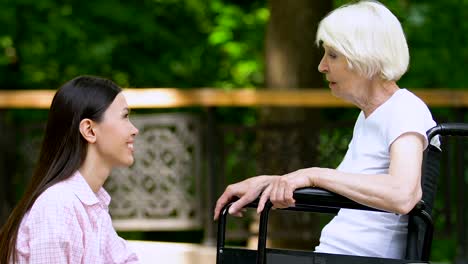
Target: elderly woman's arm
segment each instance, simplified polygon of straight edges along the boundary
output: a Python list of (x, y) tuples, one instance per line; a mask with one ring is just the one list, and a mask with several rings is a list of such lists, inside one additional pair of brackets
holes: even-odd
[(401, 214), (405, 214), (409, 212), (421, 198), (422, 194), (421, 185), (421, 166), (422, 164), (424, 139), (422, 135), (412, 132), (403, 134), (394, 141), (390, 148), (390, 166), (388, 174), (380, 174), (376, 175), (347, 173), (325, 168), (312, 168), (302, 169), (285, 175), (274, 180), (263, 192), (257, 211), (260, 212), (263, 208), (266, 201), (270, 199), (276, 208), (281, 208), (290, 206), (294, 204), (293, 191), (298, 188), (304, 187), (315, 186), (320, 187), (344, 196), (357, 202), (372, 207)]

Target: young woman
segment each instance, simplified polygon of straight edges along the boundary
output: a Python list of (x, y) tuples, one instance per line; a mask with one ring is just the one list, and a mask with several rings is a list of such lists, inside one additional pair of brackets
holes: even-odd
[(138, 131), (129, 120), (129, 109), (120, 88), (114, 83), (105, 79), (89, 76), (80, 76), (64, 84), (57, 92), (53, 98), (37, 167), (30, 183), (24, 195), (0, 231), (0, 263), (133, 263), (138, 262), (137, 256), (129, 250), (126, 241), (119, 237), (113, 228), (108, 209), (110, 197), (102, 187), (114, 166), (130, 166), (133, 162), (133, 143)]

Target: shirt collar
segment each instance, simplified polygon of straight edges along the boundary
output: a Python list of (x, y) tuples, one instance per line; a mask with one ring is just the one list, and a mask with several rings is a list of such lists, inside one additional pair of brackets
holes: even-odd
[(77, 171), (67, 180), (71, 186), (72, 190), (82, 203), (88, 205), (92, 205), (100, 203), (106, 207), (110, 204), (111, 199), (110, 196), (102, 186), (97, 193), (94, 193), (91, 188), (86, 181), (79, 171)]

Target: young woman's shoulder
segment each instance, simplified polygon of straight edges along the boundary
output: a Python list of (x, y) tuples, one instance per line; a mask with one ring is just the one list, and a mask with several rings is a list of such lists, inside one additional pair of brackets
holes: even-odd
[(66, 182), (60, 182), (45, 190), (37, 199), (34, 205), (42, 205), (47, 207), (50, 206), (56, 206), (71, 207), (74, 203), (79, 201), (73, 191), (70, 187)]
[(36, 200), (30, 210), (29, 209), (28, 218), (37, 220), (42, 219), (54, 219), (61, 222), (64, 221), (73, 221), (73, 216), (80, 205), (80, 202), (73, 191), (67, 186), (66, 182), (60, 182), (45, 190)]
[(78, 229), (77, 224), (79, 216), (79, 201), (73, 192), (69, 190), (66, 185), (60, 182), (46, 189), (36, 200), (28, 212), (23, 217), (18, 233), (18, 241), (19, 245), (27, 244), (32, 237), (41, 237), (50, 235), (50, 229), (56, 230), (52, 234), (66, 234), (71, 229)]

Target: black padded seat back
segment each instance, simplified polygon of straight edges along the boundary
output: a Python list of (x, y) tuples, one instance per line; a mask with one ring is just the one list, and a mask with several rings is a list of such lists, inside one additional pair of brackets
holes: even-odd
[(422, 169), (422, 189), (423, 193), (422, 198), (425, 204), (425, 210), (432, 216), (432, 211), (435, 201), (440, 172), (440, 163), (442, 151), (437, 147), (430, 144), (424, 152), (423, 164)]
[[(432, 210), (435, 202), (435, 198), (440, 171), (441, 149), (430, 144), (427, 149), (424, 151), (421, 177), (423, 194), (422, 195), (422, 201), (424, 201), (424, 210), (432, 216)], [(408, 231), (406, 253), (405, 259), (414, 260), (419, 260), (422, 256), (422, 250), (424, 243), (424, 238), (426, 230), (426, 224), (421, 219), (413, 215), (409, 215)]]

